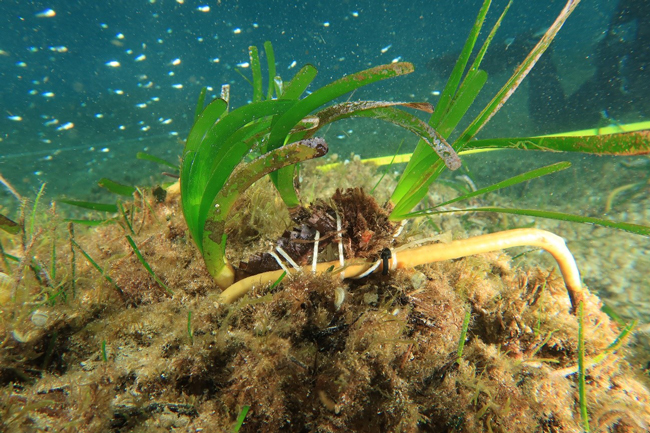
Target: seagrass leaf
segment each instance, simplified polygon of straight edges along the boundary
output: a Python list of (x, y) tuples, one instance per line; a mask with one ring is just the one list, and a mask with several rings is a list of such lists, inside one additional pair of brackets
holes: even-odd
[(576, 152), (604, 155), (619, 155), (626, 156), (641, 155), (650, 153), (650, 129), (638, 131), (603, 135), (581, 136), (553, 136), (487, 139), (472, 141), (467, 144), (465, 148), (472, 149), (495, 148), (506, 148), (549, 151)]
[(613, 221), (600, 218), (590, 217), (571, 214), (560, 212), (531, 209), (515, 209), (496, 207), (477, 207), (454, 210), (445, 210), (422, 212), (413, 212), (407, 215), (406, 218), (418, 216), (435, 214), (456, 212), (460, 213), (479, 212), (489, 212), (513, 214), (545, 218), (570, 222), (574, 222), (597, 225), (621, 230), (636, 234), (650, 236), (650, 226)]

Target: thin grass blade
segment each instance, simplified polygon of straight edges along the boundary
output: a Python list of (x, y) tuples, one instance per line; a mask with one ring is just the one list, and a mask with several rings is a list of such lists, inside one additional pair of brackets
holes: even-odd
[(508, 187), (559, 171), (567, 169), (572, 166), (570, 162), (559, 162), (554, 164), (530, 171), (510, 178), (501, 182), (488, 186), (444, 202), (430, 208), (429, 209), (434, 209), (482, 195)]
[(268, 77), (268, 89), (266, 99), (272, 99), (274, 90), (274, 83), (276, 75), (275, 55), (272, 43), (269, 40), (264, 43), (264, 48), (266, 56), (267, 61)]
[(616, 229), (640, 235), (650, 236), (650, 226), (621, 222), (617, 222), (600, 218), (583, 216), (553, 211), (546, 211), (531, 209), (516, 209), (496, 207), (477, 207), (454, 210), (422, 211), (418, 211), (407, 214), (404, 218), (410, 218), (420, 216), (447, 213), (493, 212), (528, 216), (544, 218), (563, 221), (590, 224)]
[(124, 295), (123, 291), (115, 282), (104, 270), (74, 239), (70, 239), (71, 244), (75, 246), (82, 254), (86, 259), (103, 277), (107, 281), (112, 284), (115, 289), (117, 290), (120, 295)]
[(30, 235), (34, 233), (34, 228), (36, 217), (36, 215), (38, 204), (41, 198), (44, 193), (44, 191), (46, 183), (42, 183), (42, 184), (36, 196), (32, 210), (29, 227), (29, 232), (28, 232)]
[(146, 260), (141, 253), (136, 244), (133, 240), (130, 235), (126, 235), (127, 242), (129, 243), (132, 249), (143, 266), (159, 285), (165, 289), (170, 295), (174, 294), (172, 290), (156, 275)]
[(472, 141), (465, 148), (472, 149), (497, 148), (506, 148), (549, 151), (576, 152), (604, 155), (612, 155), (627, 156), (642, 155), (650, 153), (650, 130), (644, 130), (633, 132), (586, 136), (554, 136), (532, 137), (485, 139)]
[(511, 77), (490, 102), (466, 129), (455, 143), (454, 146), (457, 151), (461, 150), (482, 128), (492, 118), (515, 91), (551, 43), (562, 26), (581, 0), (568, 0), (565, 6), (558, 16), (553, 24), (549, 28), (541, 39), (515, 71)]
[(263, 92), (263, 87), (262, 78), (261, 67), (258, 50), (256, 46), (249, 46), (249, 56), (251, 64), (252, 77), (253, 91), (253, 95), (252, 102), (258, 102), (262, 100)]
[(457, 91), (471, 54), (473, 50), (479, 34), (491, 4), (491, 0), (484, 0), (484, 1), (461, 52), (458, 58), (450, 76), (441, 95), (435, 111), (431, 117), (429, 124), (435, 128), (446, 113), (452, 102), (453, 98)]
[(196, 123), (196, 122), (203, 111), (207, 89), (204, 85), (201, 90), (199, 96), (195, 110), (194, 121), (193, 119), (193, 124)]
[(487, 80), (488, 74), (482, 70), (470, 71), (454, 99), (454, 103), (450, 106), (446, 114), (441, 120), (437, 129), (442, 136), (448, 137), (456, 127), (462, 118), (476, 99)]
[(145, 160), (153, 162), (172, 168), (177, 171), (181, 169), (180, 168), (179, 165), (171, 163), (163, 159), (153, 155), (143, 152), (139, 152), (136, 154), (136, 158), (141, 160)]

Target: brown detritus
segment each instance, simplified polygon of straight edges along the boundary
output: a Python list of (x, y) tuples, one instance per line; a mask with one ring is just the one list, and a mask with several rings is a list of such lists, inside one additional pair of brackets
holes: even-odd
[[(360, 188), (349, 188), (345, 191), (337, 190), (330, 201), (318, 200), (309, 207), (293, 209), (291, 217), (296, 225), (291, 231), (287, 231), (276, 241), (276, 245), (283, 249), (296, 263), (302, 266), (310, 263), (313, 255), (316, 230), (319, 234), (319, 253), (324, 251), (331, 244), (339, 241), (339, 234), (342, 238), (346, 260), (354, 258), (377, 258), (382, 250), (392, 244), (395, 225), (388, 220), (390, 209), (383, 208)], [(243, 275), (253, 275), (281, 268), (274, 257), (266, 252), (253, 254), (246, 262), (241, 262), (239, 269)], [(342, 233), (337, 232), (337, 212), (341, 221)]]

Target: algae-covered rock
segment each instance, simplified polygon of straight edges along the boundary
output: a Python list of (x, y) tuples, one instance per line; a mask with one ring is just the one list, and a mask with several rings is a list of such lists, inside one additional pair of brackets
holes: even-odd
[[(102, 269), (103, 275), (76, 249), (74, 294), (69, 278), (72, 258), (64, 228), (59, 233), (59, 279), (62, 289), (57, 298), (47, 294), (28, 267), (17, 290), (24, 304), (2, 303), (1, 389), (0, 412), (4, 431), (230, 431), (243, 408), (250, 405), (240, 432), (306, 431), (431, 432), (582, 432), (577, 373), (578, 345), (578, 318), (570, 313), (564, 282), (556, 271), (536, 268), (515, 269), (506, 253), (491, 253), (350, 281), (331, 274), (292, 273), (271, 289), (260, 286), (230, 307), (209, 300), (216, 289), (188, 235), (178, 207), (178, 196), (171, 192), (162, 204), (147, 196), (148, 205), (134, 205), (134, 241), (157, 277), (175, 293), (171, 296), (142, 265), (125, 239), (125, 229), (114, 223), (89, 230), (76, 229), (75, 240)], [(621, 327), (600, 311), (599, 298), (588, 294), (584, 307), (587, 410), (592, 431), (644, 432), (650, 424), (650, 396), (646, 381), (627, 360), (627, 341)], [(264, 252), (263, 234), (241, 226), (232, 232), (232, 253)], [(231, 224), (247, 224), (264, 216), (249, 214), (244, 200)], [(271, 214), (275, 236), (292, 227)], [(401, 239), (405, 249), (418, 229), (407, 230)], [(48, 252), (52, 245), (45, 240), (38, 247)], [(461, 357), (458, 352), (462, 334), (466, 336)], [(462, 328), (468, 311), (470, 319), (465, 335)], [(254, 187), (247, 198), (261, 195)]]

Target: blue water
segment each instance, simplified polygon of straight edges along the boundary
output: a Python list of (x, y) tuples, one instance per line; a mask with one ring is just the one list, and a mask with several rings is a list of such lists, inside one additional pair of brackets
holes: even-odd
[[(287, 82), (304, 63), (313, 63), (319, 70), (314, 89), (351, 72), (398, 60), (413, 62), (416, 73), (358, 91), (353, 98), (428, 101), (435, 104), (449, 68), (440, 58), (458, 54), (482, 2), (476, 1), (300, 1), (204, 1), (186, 0), (36, 1), (0, 1), (0, 68), (2, 113), (0, 121), (0, 172), (23, 193), (31, 193), (46, 181), (50, 195), (80, 195), (104, 175), (126, 182), (140, 182), (162, 171), (153, 164), (135, 160), (135, 153), (145, 150), (176, 163), (191, 124), (196, 98), (202, 86), (210, 87), (209, 96), (216, 97), (222, 84), (230, 83), (232, 107), (243, 105), (251, 98), (251, 88), (241, 75), (250, 76), (248, 46), (274, 42), (278, 72)], [(575, 88), (592, 67), (589, 61), (598, 39), (606, 29), (616, 1), (582, 2), (552, 47), (568, 80)], [(495, 46), (512, 43), (550, 25), (565, 1), (541, 2), (515, 1), (495, 40)], [(390, 128), (375, 144), (363, 140), (366, 132), (374, 127), (360, 121), (359, 126), (345, 126), (330, 132), (331, 150), (344, 155), (354, 151), (365, 156), (392, 154), (404, 133)], [(514, 97), (484, 132), (488, 135), (534, 133), (525, 117), (526, 99)], [(505, 81), (509, 72), (496, 71), (484, 100)], [(506, 2), (493, 1), (486, 29), (497, 19)], [(557, 131), (551, 121), (546, 132)]]

